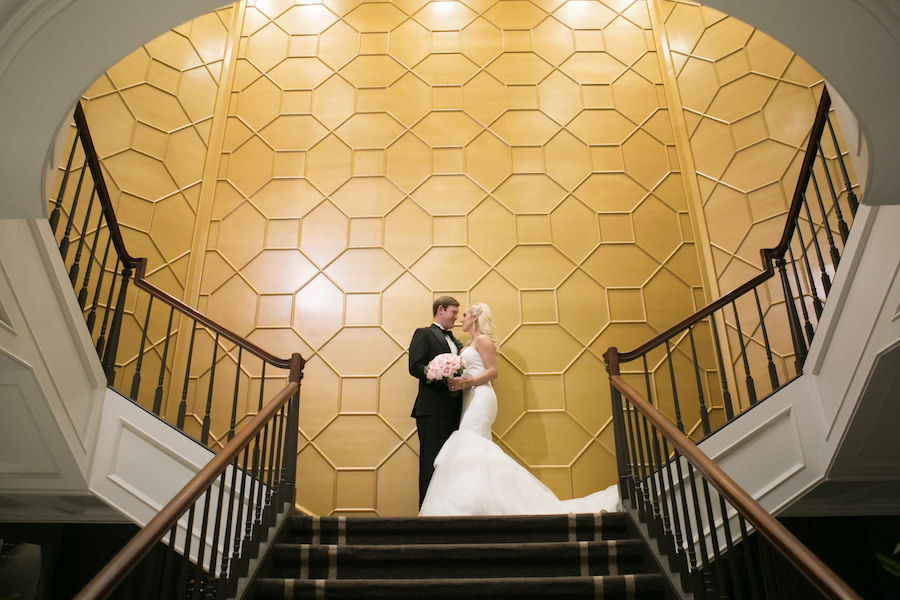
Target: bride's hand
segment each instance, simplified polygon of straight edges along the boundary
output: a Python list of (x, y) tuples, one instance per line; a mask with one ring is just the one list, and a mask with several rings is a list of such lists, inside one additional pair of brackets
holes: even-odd
[(448, 379), (448, 387), (450, 391), (458, 391), (463, 389), (464, 385), (464, 379), (461, 377), (452, 377)]

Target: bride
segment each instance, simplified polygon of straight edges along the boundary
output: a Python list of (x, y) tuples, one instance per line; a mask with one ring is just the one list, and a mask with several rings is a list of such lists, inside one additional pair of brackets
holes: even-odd
[(451, 390), (463, 390), (462, 413), (459, 427), (444, 444), (434, 463), (435, 470), (420, 511), (420, 516), (446, 516), (593, 513), (618, 510), (618, 491), (615, 485), (585, 497), (561, 501), (541, 482), (491, 441), (491, 427), (497, 414), (497, 399), (491, 383), (497, 376), (496, 347), (490, 308), (483, 302), (467, 307), (462, 316), (462, 330), (472, 337), (460, 354), (465, 363), (465, 372), (462, 378), (451, 378), (448, 382)]

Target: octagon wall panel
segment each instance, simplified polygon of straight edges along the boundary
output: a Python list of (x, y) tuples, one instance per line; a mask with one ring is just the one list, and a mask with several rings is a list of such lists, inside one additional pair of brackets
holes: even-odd
[[(252, 339), (277, 341), (277, 352), (301, 351), (308, 362), (302, 394), (298, 503), (320, 514), (415, 514), (417, 437), (410, 413), (417, 385), (406, 371), (406, 348), (414, 328), (430, 323), (430, 300), (443, 293), (493, 306), (500, 340), (499, 415), (493, 431), (499, 443), (564, 498), (588, 493), (616, 481), (609, 404), (601, 355), (611, 343), (628, 350), (697, 309), (705, 297), (698, 256), (679, 151), (694, 153), (704, 208), (721, 285), (732, 262), (746, 263), (759, 249), (752, 228), (783, 213), (785, 178), (793, 174), (821, 79), (802, 60), (750, 28), (690, 3), (660, 2), (667, 28), (653, 32), (648, 3), (564, 2), (301, 4), (246, 1), (236, 5), (241, 22), (229, 33), (229, 10), (200, 18), (143, 47), (114, 67), (87, 92), (89, 112), (130, 239), (143, 236), (152, 269), (173, 271), (167, 290), (178, 296), (196, 288), (198, 296), (186, 299)], [(192, 235), (200, 186), (211, 196), (207, 249), (189, 282), (184, 235)], [(691, 148), (677, 150), (662, 65), (675, 64), (691, 138)], [(191, 48), (223, 47), (229, 34), (233, 65)], [(213, 116), (216, 94), (228, 97), (226, 114)], [(659, 56), (656, 39), (668, 38), (672, 56)], [(157, 209), (161, 200), (181, 196), (181, 204)], [(192, 44), (194, 32), (204, 30), (210, 42)], [(736, 226), (728, 218), (732, 209), (742, 214)], [(155, 233), (154, 222), (173, 232)]]

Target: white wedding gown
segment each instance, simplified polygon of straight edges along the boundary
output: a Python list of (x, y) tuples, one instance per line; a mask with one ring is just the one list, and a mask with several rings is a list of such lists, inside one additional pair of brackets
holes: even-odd
[[(434, 463), (435, 470), (419, 514), (425, 516), (514, 515), (543, 514), (592, 513), (617, 510), (619, 501), (617, 485), (581, 498), (561, 501), (541, 482), (492, 441), (491, 426), (497, 414), (497, 399), (491, 384), (487, 383), (464, 391), (460, 425), (443, 446)], [(461, 353), (466, 365), (466, 377), (474, 377), (484, 371), (484, 365), (478, 352), (473, 346), (467, 346)]]

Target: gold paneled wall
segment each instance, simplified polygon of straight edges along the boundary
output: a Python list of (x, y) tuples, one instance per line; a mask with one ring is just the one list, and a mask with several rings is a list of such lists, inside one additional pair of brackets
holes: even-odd
[(199, 204), (201, 185), (213, 120), (213, 113), (233, 9), (226, 7), (185, 24), (139, 48), (110, 69), (85, 92), (83, 101), (92, 136), (106, 174), (106, 182), (133, 256), (149, 258), (149, 280), (180, 298), (187, 287), (190, 253)]
[[(810, 129), (824, 85), (823, 78), (800, 57), (764, 33), (726, 15), (693, 2), (663, 0), (660, 5), (670, 51), (668, 56), (680, 96), (691, 155), (695, 166), (700, 206), (698, 222), (705, 230), (709, 244), (706, 254), (708, 272), (722, 294), (729, 292), (761, 272), (759, 249), (778, 245), (784, 226), (784, 218), (793, 196)], [(767, 359), (758, 309), (752, 297), (743, 298), (737, 305), (751, 365), (765, 369)], [(768, 333), (779, 377), (783, 382), (796, 374), (793, 348), (788, 327), (773, 327), (770, 322)], [(781, 284), (775, 278), (759, 291), (761, 310), (768, 320), (787, 318)], [(743, 365), (739, 365), (740, 347), (734, 316), (729, 314), (725, 322), (734, 369), (743, 376)], [(772, 390), (765, 380), (758, 391), (762, 397)], [(830, 142), (825, 141), (827, 156), (833, 156)], [(836, 222), (830, 226), (837, 232)]]
[[(89, 121), (113, 182), (133, 253), (147, 257), (160, 285), (276, 355), (299, 351), (308, 359), (301, 396), (298, 502), (316, 514), (413, 514), (416, 509), (417, 438), (410, 414), (417, 384), (407, 371), (406, 348), (414, 328), (430, 323), (432, 298), (443, 293), (493, 306), (501, 340), (495, 439), (562, 497), (584, 495), (616, 481), (608, 391), (601, 354), (611, 345), (628, 350), (705, 304), (704, 277), (741, 284), (746, 262), (756, 268), (760, 243), (784, 209), (802, 138), (813, 117), (817, 76), (793, 54), (736, 21), (692, 4), (638, 0), (426, 1), (303, 3), (248, 0), (176, 29), (127, 57), (86, 92)], [(685, 109), (670, 115), (668, 99), (677, 84)], [(694, 235), (704, 226), (713, 250), (698, 252)], [(207, 238), (205, 250), (189, 256), (195, 230)], [(749, 173), (770, 173), (765, 182), (741, 188)], [(699, 175), (682, 178), (682, 169), (696, 161)], [(653, 30), (653, 14), (664, 15), (665, 28)], [(728, 220), (733, 204), (749, 216)], [(788, 120), (797, 87), (804, 95)], [(660, 39), (672, 53), (657, 51)]]
[(715, 272), (722, 293), (730, 291), (760, 272), (759, 248), (776, 246), (783, 230), (783, 219), (794, 192), (808, 134), (823, 87), (823, 78), (800, 57), (764, 33), (726, 15), (693, 2), (663, 0), (661, 6), (691, 146)]
[[(500, 412), (494, 431), (499, 441), (563, 496), (581, 495), (613, 482), (613, 458), (607, 394), (600, 354), (612, 341), (634, 339), (691, 312), (702, 293), (682, 184), (645, 2), (609, 7), (598, 2), (538, 3), (507, 1), (481, 7), (456, 2), (368, 3), (358, 6), (248, 4), (244, 17), (199, 305), (215, 317), (235, 316), (242, 334), (283, 352), (298, 348), (308, 359), (301, 414), (300, 503), (315, 511), (375, 510), (382, 514), (415, 511), (416, 436), (409, 414), (415, 391), (404, 351), (414, 328), (430, 322), (430, 302), (437, 293), (454, 293), (463, 302), (486, 301), (496, 310), (501, 341)], [(237, 308), (255, 304), (258, 312), (237, 317)]]

